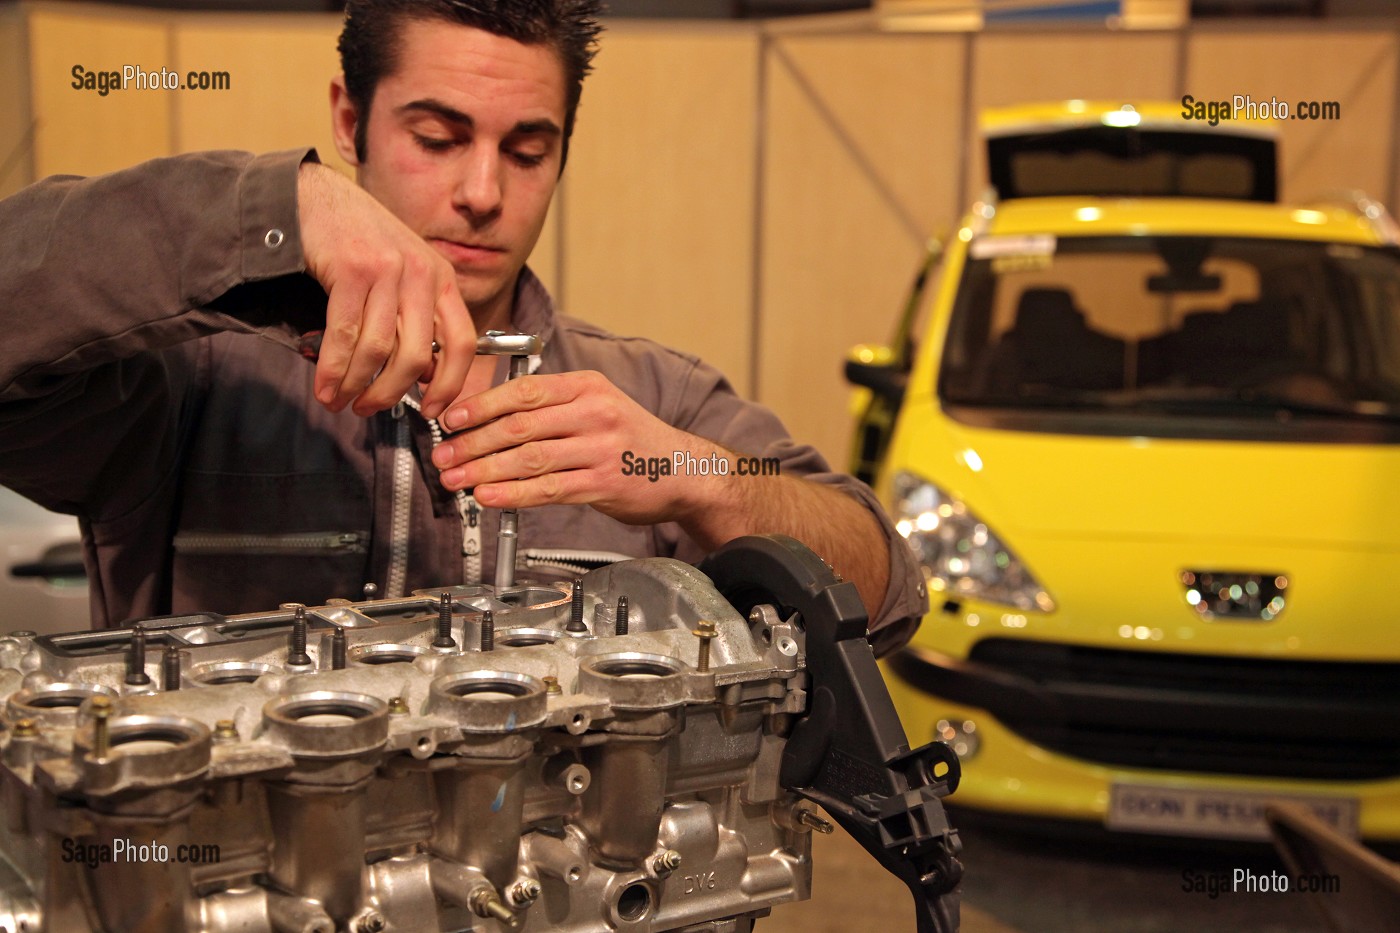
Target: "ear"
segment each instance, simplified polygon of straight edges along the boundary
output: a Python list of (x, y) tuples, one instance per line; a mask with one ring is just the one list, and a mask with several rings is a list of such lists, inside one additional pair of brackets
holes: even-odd
[(360, 163), (355, 146), (355, 134), (359, 116), (357, 110), (348, 93), (343, 74), (338, 74), (330, 83), (330, 99), (333, 137), (336, 150), (343, 159), (352, 166), (359, 167)]

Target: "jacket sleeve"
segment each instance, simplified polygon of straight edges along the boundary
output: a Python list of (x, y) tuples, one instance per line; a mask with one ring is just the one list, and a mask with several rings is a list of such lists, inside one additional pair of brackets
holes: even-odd
[(197, 338), (222, 331), (264, 331), (271, 325), (299, 330), (304, 324), (286, 325), (293, 299), (308, 294), (296, 211), (296, 173), (308, 149), (255, 157), (244, 153), (212, 152), (151, 161), (126, 170), (94, 178), (54, 177), (0, 202), (0, 307), (6, 338), (0, 342), (0, 481), (50, 509), (106, 520), (139, 508), (174, 468), (182, 421), (192, 417), (203, 363)]
[[(741, 398), (720, 372), (694, 359), (681, 392), (680, 408), (671, 422), (693, 434), (716, 441), (734, 452), (758, 458), (777, 457), (780, 475), (799, 477), (835, 488), (857, 500), (873, 515), (887, 541), (890, 556), (889, 581), (882, 606), (869, 622), (869, 638), (879, 657), (908, 642), (927, 610), (928, 600), (923, 574), (908, 543), (900, 536), (870, 488), (850, 475), (833, 471), (816, 448), (794, 442), (776, 415), (764, 406)], [(682, 559), (699, 560), (700, 554), (677, 553)], [(687, 539), (678, 550), (695, 544)]]

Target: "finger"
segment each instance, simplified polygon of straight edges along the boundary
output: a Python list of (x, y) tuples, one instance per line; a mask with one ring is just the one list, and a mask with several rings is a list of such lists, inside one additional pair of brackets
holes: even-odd
[[(430, 359), (426, 369), (422, 372), (418, 378), (420, 385), (426, 389), (433, 379), (437, 369), (438, 353), (435, 351), (430, 354)], [(432, 413), (425, 416), (428, 417), (433, 417)]]
[(454, 465), (442, 473), (442, 484), (451, 491), (483, 484), (538, 477), (550, 473), (583, 469), (593, 466), (594, 443), (582, 438), (566, 438), (531, 442), (495, 455)]
[(552, 473), (530, 479), (477, 486), (472, 494), (482, 505), (493, 508), (529, 508), (543, 505), (556, 504), (585, 503), (590, 501), (593, 484), (589, 471), (575, 470)]
[(388, 358), (395, 345), (398, 304), (398, 276), (381, 277), (374, 282), (365, 300), (361, 319), (359, 336), (337, 396), (337, 401), (343, 405), (359, 397), (371, 383)]
[(577, 398), (582, 388), (577, 379), (579, 372), (541, 376), (522, 376), (487, 390), (455, 406), (444, 415), (444, 422), (450, 430), (461, 430), (485, 424), (513, 412), (532, 410), (564, 404)]
[(423, 396), (422, 405), (424, 416), (431, 418), (438, 417), (460, 395), (475, 357), (477, 335), (475, 327), (453, 279), (449, 280), (442, 288), (436, 307), (433, 330), (441, 348), (436, 355), (429, 385)]
[(576, 406), (553, 406), (545, 409), (515, 412), (484, 425), (453, 436), (435, 448), (432, 461), (441, 468), (457, 465), (512, 449), (529, 442), (573, 436), (588, 419), (585, 413)]
[(419, 380), (432, 363), (431, 345), (433, 340), (433, 291), (429, 267), (410, 258), (405, 260), (404, 271), (397, 288), (396, 339), (392, 351), (374, 380), (355, 402), (354, 410), (359, 414), (366, 415), (390, 407), (399, 401), (413, 384)]
[(335, 404), (359, 335), (363, 308), (368, 292), (368, 283), (358, 277), (350, 276), (336, 282), (328, 289), (327, 324), (320, 347), (314, 384), (317, 399), (335, 411), (344, 406)]

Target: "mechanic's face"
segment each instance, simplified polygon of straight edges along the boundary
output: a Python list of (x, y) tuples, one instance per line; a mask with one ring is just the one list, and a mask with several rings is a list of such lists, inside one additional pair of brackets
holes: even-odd
[(565, 80), (561, 61), (548, 45), (526, 45), (474, 28), (435, 20), (401, 23), (398, 69), (380, 81), (369, 108), (364, 161), (356, 159), (353, 141), (357, 115), (345, 92), (342, 76), (332, 84), (332, 103), (337, 150), (356, 167), (359, 183), (446, 257), (456, 269), (459, 288), (478, 328), (507, 325), (516, 280), (539, 235), (560, 173), (565, 109)]

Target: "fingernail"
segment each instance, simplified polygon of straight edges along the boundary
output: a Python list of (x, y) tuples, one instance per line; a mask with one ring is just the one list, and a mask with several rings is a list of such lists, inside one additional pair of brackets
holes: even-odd
[(467, 416), (465, 411), (461, 409), (451, 409), (442, 416), (442, 423), (447, 426), (450, 430), (458, 430), (466, 425), (467, 420)]
[(442, 411), (442, 407), (440, 403), (434, 403), (430, 405), (423, 406), (422, 411), (423, 416), (428, 419), (434, 419), (438, 418)]
[(334, 387), (327, 386), (320, 389), (317, 393), (317, 399), (323, 404), (329, 404), (334, 397), (335, 393)]
[(440, 468), (447, 467), (451, 462), (451, 451), (445, 444), (434, 449), (431, 456), (433, 463)]
[(462, 485), (465, 475), (464, 470), (457, 468), (442, 473), (441, 477), (444, 485), (450, 487), (454, 487)]

